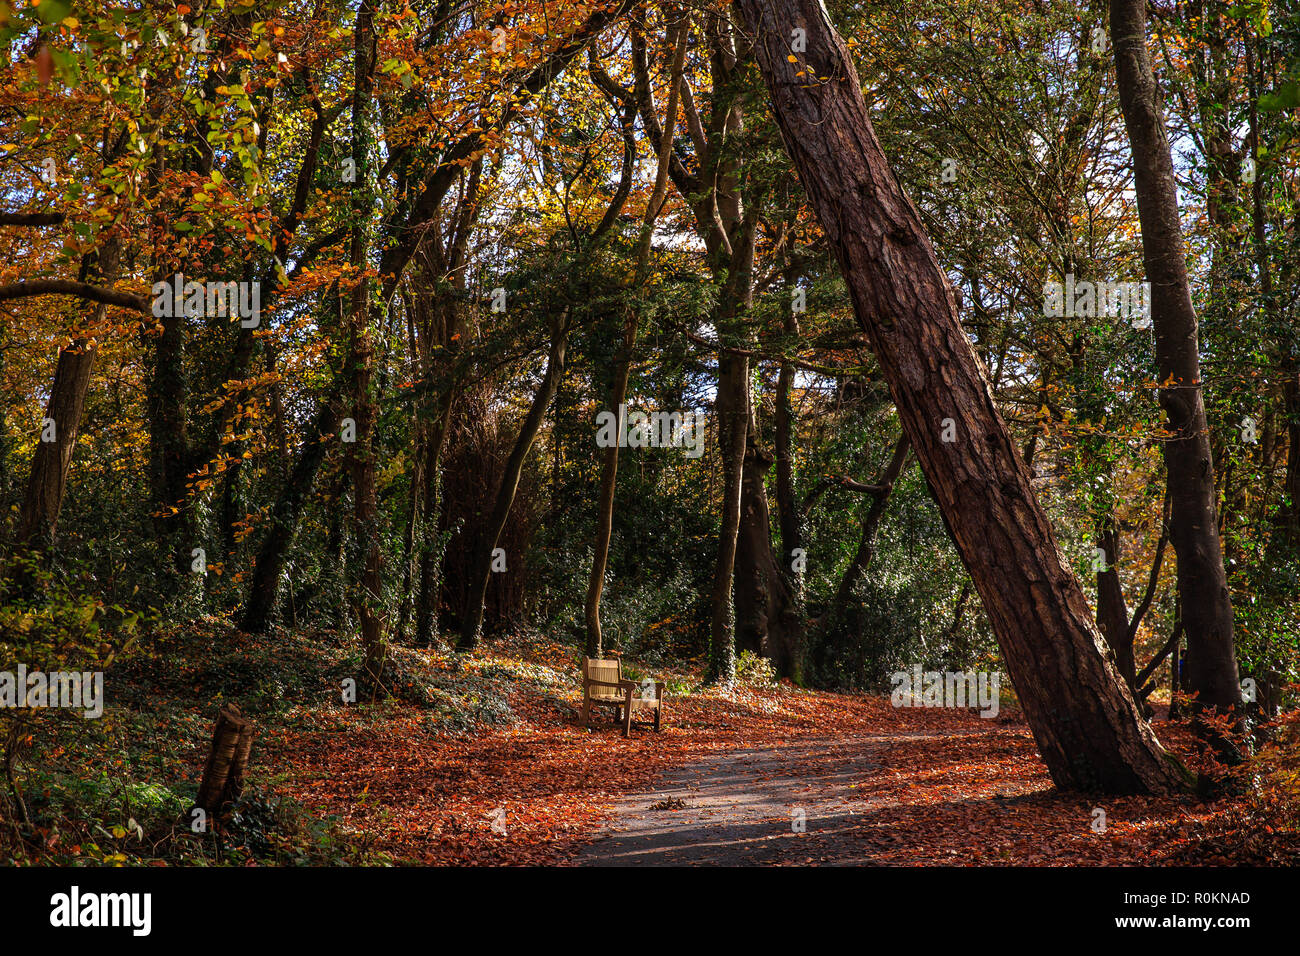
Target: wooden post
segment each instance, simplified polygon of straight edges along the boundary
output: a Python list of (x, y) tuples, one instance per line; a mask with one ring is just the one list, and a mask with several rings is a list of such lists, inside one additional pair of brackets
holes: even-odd
[(236, 704), (225, 704), (220, 710), (214, 728), (211, 746), (194, 806), (203, 809), (211, 816), (215, 816), (226, 803), (237, 798), (242, 790), (244, 774), (249, 756), (254, 730), (252, 723), (245, 719)]

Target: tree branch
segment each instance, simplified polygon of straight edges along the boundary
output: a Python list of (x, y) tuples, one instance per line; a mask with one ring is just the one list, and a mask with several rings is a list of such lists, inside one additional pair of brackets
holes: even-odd
[(148, 297), (73, 280), (40, 279), (23, 281), (0, 286), (0, 301), (49, 295), (68, 295), (99, 303), (132, 309), (146, 314), (150, 312), (151, 301)]
[(13, 226), (32, 227), (62, 224), (65, 220), (65, 215), (61, 213), (18, 213), (0, 212), (0, 226)]

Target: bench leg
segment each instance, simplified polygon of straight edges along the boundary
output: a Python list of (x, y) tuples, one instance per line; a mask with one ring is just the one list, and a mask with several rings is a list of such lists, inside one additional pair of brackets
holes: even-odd
[(582, 712), (582, 720), (584, 728), (589, 729), (590, 723), (590, 700), (584, 697)]
[(654, 715), (654, 730), (657, 734), (660, 730), (660, 723), (662, 708), (662, 702), (655, 708)]
[(624, 712), (624, 724), (623, 735), (626, 739), (630, 737), (631, 721), (632, 710), (631, 701), (631, 691), (629, 691), (627, 700), (623, 708)]

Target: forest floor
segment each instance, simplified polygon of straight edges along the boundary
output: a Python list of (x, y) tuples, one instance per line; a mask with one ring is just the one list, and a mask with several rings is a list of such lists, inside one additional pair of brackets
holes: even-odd
[[(637, 714), (628, 740), (607, 710), (586, 730), (580, 724), (579, 650), (537, 635), (490, 642), (468, 656), (393, 647), (387, 700), (347, 703), (341, 693), (361, 666), (356, 646), (333, 633), (284, 630), (252, 638), (215, 622), (209, 630), (176, 633), (146, 658), (115, 668), (107, 677), (104, 718), (42, 722), (24, 763), (23, 788), (33, 822), (22, 848), (0, 846), (0, 862), (143, 865), (464, 864), (569, 864), (1136, 865), (1300, 862), (1293, 798), (1284, 813), (1261, 812), (1251, 796), (1206, 803), (1192, 798), (1100, 797), (1061, 793), (1052, 786), (1028, 728), (1005, 687), (999, 717), (986, 719), (973, 711), (894, 708), (887, 696), (837, 694), (754, 680), (727, 692), (701, 688), (699, 669), (645, 667), (625, 659), (624, 674), (635, 680), (652, 674), (668, 685), (661, 733)], [(221, 832), (193, 835), (187, 822), (218, 708), (235, 701), (257, 727), (246, 793)], [(1155, 731), (1177, 753), (1190, 744), (1184, 729), (1157, 716)]]
[[(354, 734), (298, 732), (283, 741), (282, 757), (293, 765), (284, 784), (302, 802), (338, 816), (374, 848), (402, 861), (430, 864), (679, 864), (1024, 865), (1153, 864), (1172, 857), (1211, 820), (1231, 807), (1184, 798), (1094, 797), (1057, 792), (1046, 773), (1026, 724), (1015, 709), (990, 720), (971, 712), (894, 708), (888, 698), (799, 690), (787, 684), (668, 695), (662, 732), (635, 721), (631, 739), (624, 739), (609, 714), (584, 731), (578, 720), (581, 695), (571, 648), (530, 644), (486, 649), (475, 656), (490, 669), (526, 666), (546, 675), (541, 686), (518, 685), (510, 697), (513, 722), (429, 741), (409, 719), (396, 718)], [(1162, 739), (1186, 742), (1177, 729), (1161, 722)], [(1199, 851), (1179, 862), (1201, 862), (1207, 854)]]

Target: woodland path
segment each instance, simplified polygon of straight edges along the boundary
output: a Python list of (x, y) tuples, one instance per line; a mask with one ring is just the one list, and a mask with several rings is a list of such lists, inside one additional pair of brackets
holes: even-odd
[[(860, 799), (853, 799), (853, 791), (876, 769), (875, 748), (861, 737), (812, 739), (715, 755), (668, 771), (654, 788), (621, 797), (614, 805), (612, 822), (599, 839), (583, 849), (573, 863), (588, 866), (653, 865), (718, 865), (795, 864), (825, 858), (827, 862), (870, 863), (870, 850), (846, 853), (846, 844), (864, 838), (869, 830), (859, 825), (864, 809)], [(797, 832), (801, 818), (804, 832)]]

